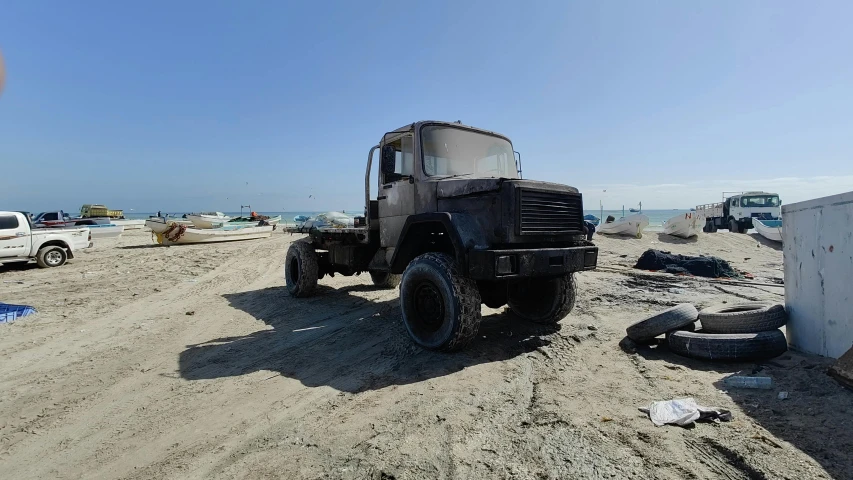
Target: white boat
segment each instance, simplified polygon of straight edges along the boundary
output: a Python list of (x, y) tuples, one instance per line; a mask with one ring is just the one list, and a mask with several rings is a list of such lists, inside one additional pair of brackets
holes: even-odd
[(690, 212), (677, 215), (667, 220), (664, 224), (664, 233), (683, 238), (689, 238), (695, 236), (702, 232), (706, 222), (706, 217), (696, 212)]
[(90, 232), (93, 239), (116, 238), (122, 235), (124, 227), (120, 225), (110, 224), (98, 224), (96, 225), (86, 225)]
[(123, 226), (125, 231), (130, 230), (142, 229), (144, 227), (145, 221), (143, 220), (119, 219), (112, 219), (111, 224)]
[(169, 245), (203, 243), (210, 243), (268, 238), (275, 227), (271, 225), (267, 226), (229, 226), (213, 229), (198, 229), (175, 223), (171, 223), (165, 231), (161, 232), (155, 232), (157, 242), (163, 245)]
[(175, 218), (151, 217), (144, 222), (144, 226), (148, 228), (155, 233), (163, 233), (172, 223), (181, 224), (191, 228), (192, 224), (189, 220)]
[(197, 228), (208, 229), (215, 228), (216, 224), (221, 224), (226, 223), (232, 218), (221, 212), (205, 212), (198, 214), (188, 214), (186, 218)]
[(753, 226), (757, 233), (771, 241), (782, 243), (783, 241), (783, 227), (781, 219), (767, 220), (761, 220), (753, 218)]
[(235, 217), (227, 222), (211, 222), (213, 228), (217, 228), (225, 226), (256, 226), (263, 220), (270, 225), (275, 225), (279, 224), (282, 218), (280, 214), (279, 216), (267, 217), (266, 218), (258, 217), (252, 220), (252, 217)]
[(642, 230), (649, 225), (649, 219), (646, 215), (640, 214), (634, 214), (623, 217), (612, 222), (607, 222), (599, 224), (596, 228), (596, 233), (615, 235), (635, 236), (638, 238), (642, 238)]

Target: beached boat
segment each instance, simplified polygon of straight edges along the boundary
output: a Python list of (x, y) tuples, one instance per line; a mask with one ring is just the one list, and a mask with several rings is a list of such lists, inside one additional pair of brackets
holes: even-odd
[(156, 217), (151, 217), (145, 221), (144, 226), (150, 229), (154, 233), (162, 233), (168, 229), (171, 224), (176, 224), (183, 225), (187, 227), (192, 227), (192, 223), (184, 219)]
[(615, 235), (620, 235), (635, 236), (638, 238), (642, 238), (642, 230), (649, 225), (649, 219), (646, 215), (640, 214), (636, 214), (620, 218), (611, 222), (606, 222), (599, 225), (596, 230), (596, 233)]
[(227, 226), (211, 229), (199, 229), (173, 223), (164, 232), (155, 232), (156, 241), (163, 245), (168, 245), (222, 242), (268, 238), (275, 227), (271, 225), (267, 226)]
[(265, 221), (268, 225), (276, 225), (281, 222), (282, 217), (280, 215), (272, 217), (263, 216), (251, 217), (235, 217), (228, 221), (223, 223), (211, 222), (214, 228), (225, 226), (258, 226), (261, 221)]
[(664, 224), (664, 233), (683, 238), (689, 238), (698, 235), (704, 227), (706, 222), (705, 216), (694, 212), (685, 213), (677, 215), (667, 220)]
[(98, 224), (94, 225), (84, 225), (88, 228), (93, 239), (116, 238), (121, 236), (124, 230), (124, 227), (120, 225), (110, 224)]
[(185, 217), (197, 228), (208, 229), (215, 228), (213, 224), (222, 224), (227, 222), (232, 218), (221, 212), (204, 212), (197, 214), (189, 214)]
[(596, 216), (595, 215), (587, 214), (588, 215), (584, 215), (584, 221), (589, 222), (596, 226), (600, 223), (600, 219)]
[(782, 243), (783, 241), (783, 227), (781, 219), (765, 220), (754, 219), (753, 220), (753, 226), (757, 233), (771, 241)]
[(123, 226), (125, 231), (130, 230), (135, 230), (144, 228), (145, 221), (143, 220), (118, 219), (113, 219), (111, 222), (112, 224), (116, 225)]

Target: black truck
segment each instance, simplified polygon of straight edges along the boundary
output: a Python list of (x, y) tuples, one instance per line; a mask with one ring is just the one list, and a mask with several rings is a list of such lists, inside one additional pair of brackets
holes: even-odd
[[(385, 134), (377, 145), (370, 149), (365, 177), (365, 216), (356, 218), (354, 227), (296, 227), (287, 230), (309, 235), (291, 244), (286, 256), (285, 277), (288, 292), (297, 298), (311, 295), (324, 275), (369, 273), (375, 286), (395, 289), (399, 284), (403, 322), (413, 340), (424, 348), (448, 351), (461, 349), (477, 335), (481, 319), (481, 303), (496, 309), (506, 304), (519, 319), (542, 323), (557, 323), (573, 309), (576, 293), (575, 272), (596, 268), (598, 248), (585, 239), (582, 196), (576, 188), (560, 184), (521, 179), (521, 159), (506, 136), (454, 122), (420, 121)], [(376, 197), (371, 196), (371, 165), (376, 151), (380, 153)]]

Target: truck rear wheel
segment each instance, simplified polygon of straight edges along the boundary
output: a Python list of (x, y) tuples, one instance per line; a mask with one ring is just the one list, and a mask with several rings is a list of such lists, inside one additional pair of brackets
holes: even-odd
[(291, 244), (286, 255), (285, 266), (285, 279), (288, 292), (295, 297), (307, 297), (314, 293), (318, 282), (319, 266), (318, 256), (314, 248), (309, 242), (303, 241), (298, 241)]
[(378, 271), (370, 271), (370, 276), (373, 283), (376, 287), (390, 289), (396, 288), (400, 283), (401, 279), (401, 275)]
[(400, 291), (403, 322), (412, 339), (419, 345), (427, 349), (446, 351), (459, 350), (471, 342), (478, 333), (481, 320), (481, 298), (475, 281), (462, 275), (452, 257), (442, 253), (426, 253), (415, 258), (403, 273)]
[(36, 258), (38, 266), (42, 268), (58, 267), (66, 263), (67, 257), (66, 251), (62, 248), (58, 246), (47, 246), (49, 247), (44, 247), (38, 251)]
[(569, 274), (558, 277), (544, 278), (534, 278), (510, 285), (508, 296), (508, 305), (513, 313), (525, 320), (537, 323), (548, 324), (555, 324), (568, 315), (574, 307), (577, 289), (573, 274)]

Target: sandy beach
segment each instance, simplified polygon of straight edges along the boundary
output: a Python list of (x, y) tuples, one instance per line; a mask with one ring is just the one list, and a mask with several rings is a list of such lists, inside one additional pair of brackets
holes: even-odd
[[(824, 373), (832, 360), (791, 352), (771, 361), (758, 363), (709, 363), (681, 358), (663, 348), (643, 347), (630, 354), (618, 347), (627, 326), (643, 316), (682, 302), (703, 306), (752, 300), (784, 303), (783, 289), (637, 271), (630, 268), (646, 248), (719, 256), (764, 284), (782, 282), (782, 250), (752, 234), (714, 233), (689, 241), (649, 232), (641, 239), (596, 236), (601, 270), (579, 274), (579, 297), (574, 311), (555, 329), (525, 324), (502, 310), (485, 309), (480, 336), (466, 351), (453, 354), (432, 353), (414, 346), (401, 323), (397, 290), (376, 290), (367, 276), (323, 278), (318, 296), (294, 300), (285, 292), (282, 268), (288, 243), (301, 237), (275, 232), (271, 239), (206, 245), (156, 246), (147, 232), (130, 231), (118, 239), (101, 241), (60, 268), (39, 269), (34, 266), (0, 266), (0, 301), (33, 305), (40, 313), (0, 327), (0, 477), (11, 479), (50, 478), (521, 478), (750, 478), (848, 478), (853, 468), (853, 396)], [(638, 409), (653, 401), (694, 396), (700, 404), (731, 409), (735, 419), (730, 423), (656, 427)], [(735, 372), (773, 377), (773, 390), (726, 390), (720, 379)]]

